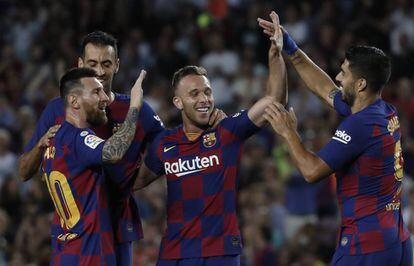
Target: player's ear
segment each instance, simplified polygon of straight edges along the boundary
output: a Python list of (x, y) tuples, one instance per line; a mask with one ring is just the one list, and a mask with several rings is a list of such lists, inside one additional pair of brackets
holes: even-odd
[(78, 57), (78, 66), (79, 68), (84, 67), (84, 63), (82, 58), (80, 57)]
[(120, 60), (118, 57), (116, 60), (115, 69), (114, 73), (116, 74), (118, 72), (120, 64)]
[(178, 110), (179, 108), (180, 112), (183, 108), (183, 104), (181, 98), (177, 96), (174, 96), (173, 99), (173, 103)]
[(366, 89), (367, 85), (366, 79), (362, 78), (359, 78), (357, 81), (357, 90), (360, 91), (364, 91)]
[(78, 110), (79, 108), (80, 110), (80, 97), (78, 97), (78, 95), (74, 93), (70, 93), (67, 97), (68, 104), (74, 109)]

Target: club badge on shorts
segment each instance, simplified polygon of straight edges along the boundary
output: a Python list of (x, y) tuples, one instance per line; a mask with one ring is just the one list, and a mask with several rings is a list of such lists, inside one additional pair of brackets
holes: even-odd
[(203, 138), (203, 145), (207, 148), (209, 148), (215, 145), (216, 143), (216, 139), (215, 132), (211, 133), (209, 133), (204, 135)]

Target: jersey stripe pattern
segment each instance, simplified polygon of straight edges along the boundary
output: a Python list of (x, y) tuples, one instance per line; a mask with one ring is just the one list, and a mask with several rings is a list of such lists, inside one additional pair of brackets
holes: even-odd
[(236, 196), (239, 166), (243, 142), (250, 136), (259, 130), (247, 116), (247, 111), (243, 112), (222, 120), (216, 129), (208, 130), (202, 133), (200, 137), (192, 141), (187, 139), (182, 126), (169, 130), (165, 130), (154, 142), (148, 150), (145, 163), (153, 172), (160, 175), (165, 174), (167, 179), (168, 196), (167, 209), (167, 228), (162, 239), (160, 254), (160, 259), (176, 259), (205, 257), (240, 254), (242, 246), (236, 212)]
[[(110, 211), (116, 242), (121, 243), (137, 240), (143, 237), (141, 222), (136, 201), (132, 193), (132, 186), (135, 180), (135, 175), (142, 161), (141, 157), (146, 145), (151, 142), (157, 133), (163, 130), (163, 126), (158, 117), (148, 104), (145, 101), (140, 111), (136, 133), (133, 141), (127, 153), (120, 163), (105, 168), (105, 172), (109, 178), (106, 178), (108, 188), (110, 207)], [(60, 98), (55, 98), (49, 102), (42, 114), (37, 124), (37, 128), (28, 144), (25, 148), (25, 152), (30, 151), (51, 126), (63, 123), (65, 115), (63, 103)], [(106, 139), (110, 137), (123, 122), (129, 109), (129, 96), (116, 93), (114, 101), (107, 108), (108, 123), (104, 126), (93, 129), (100, 138)], [(55, 213), (53, 225), (52, 226), (52, 247), (55, 246), (56, 236), (60, 234), (60, 223)]]
[(102, 165), (102, 149), (104, 144), (103, 140), (95, 136), (92, 130), (75, 128), (69, 122), (64, 122), (44, 154), (42, 165), (44, 176), (50, 195), (55, 206), (55, 211), (59, 214), (61, 231), (57, 238), (56, 246), (52, 260), (50, 265), (116, 265), (113, 234), (109, 213), (107, 194)]
[(409, 238), (409, 233), (404, 225), (401, 210), (401, 196), (403, 173), (403, 162), (401, 146), (401, 135), (397, 112), (395, 107), (379, 99), (359, 112), (352, 115), (349, 107), (342, 99), (342, 93), (338, 92), (334, 100), (334, 105), (338, 113), (346, 117), (339, 126), (331, 140), (318, 154), (336, 173), (337, 183), (337, 197), (341, 212), (342, 222), (339, 234), (338, 249), (345, 254), (356, 255), (365, 254), (390, 249)]

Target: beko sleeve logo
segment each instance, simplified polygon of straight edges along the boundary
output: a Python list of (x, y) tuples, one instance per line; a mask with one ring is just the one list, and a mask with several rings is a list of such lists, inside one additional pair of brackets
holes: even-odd
[(345, 144), (348, 144), (351, 140), (352, 139), (350, 135), (349, 135), (343, 130), (336, 130), (335, 135), (331, 138)]

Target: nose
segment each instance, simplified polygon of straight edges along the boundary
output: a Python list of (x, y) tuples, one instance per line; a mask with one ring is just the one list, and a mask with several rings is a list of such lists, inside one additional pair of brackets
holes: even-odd
[(340, 82), (341, 80), (341, 73), (338, 73), (335, 78), (336, 81)]
[(199, 101), (203, 103), (208, 102), (208, 96), (206, 94), (202, 93), (200, 95), (202, 96), (199, 97)]
[(103, 76), (105, 73), (104, 68), (99, 64), (98, 63), (94, 69), (97, 73), (98, 76)]
[(107, 102), (109, 102), (109, 98), (107, 94), (102, 90), (101, 89), (100, 96), (100, 100), (103, 102), (109, 103)]

